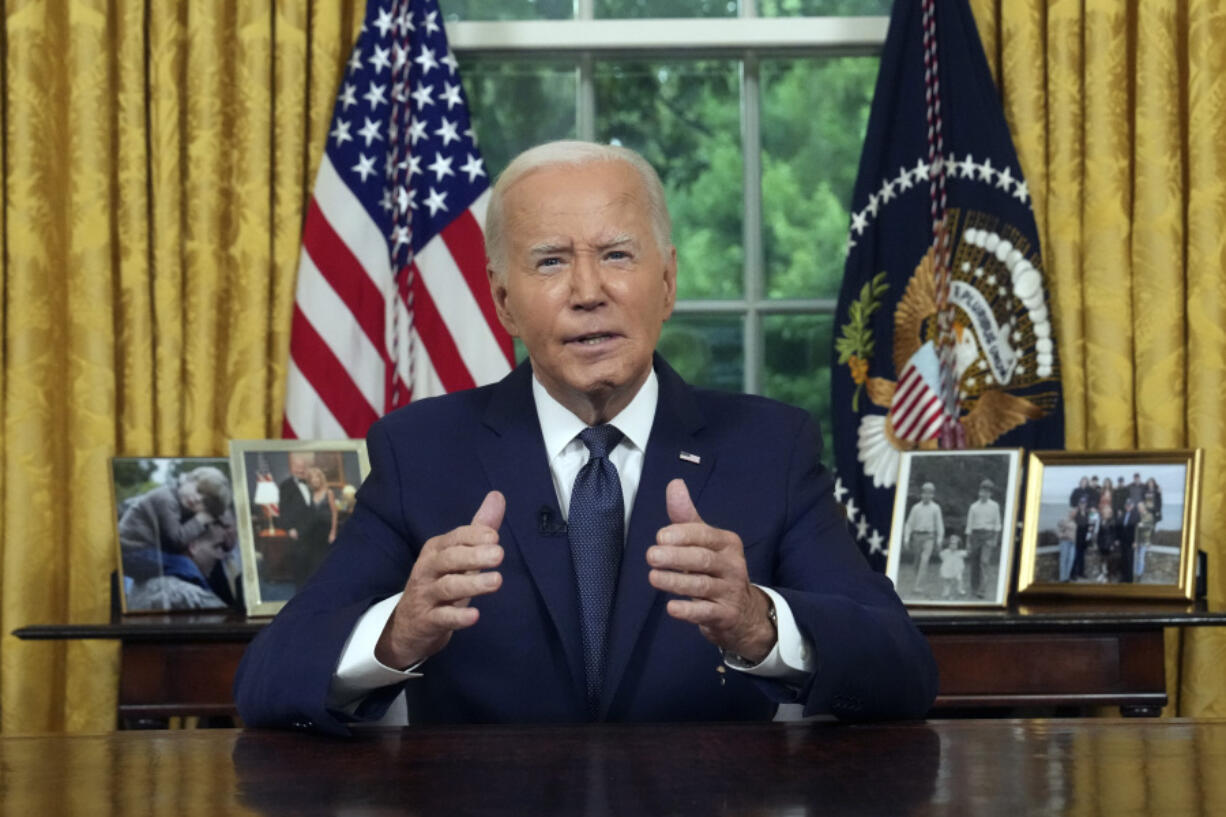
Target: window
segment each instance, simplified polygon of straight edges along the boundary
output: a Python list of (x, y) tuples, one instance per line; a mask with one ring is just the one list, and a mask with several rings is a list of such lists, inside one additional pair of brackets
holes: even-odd
[(488, 170), (494, 177), (519, 150), (548, 139), (581, 138), (624, 144), (644, 154), (660, 172), (668, 194), (679, 260), (679, 302), (661, 338), (660, 351), (693, 384), (767, 395), (806, 408), (820, 421), (825, 435), (825, 459), (830, 463), (830, 357), (834, 313), (842, 271), (850, 201), (887, 21), (889, 0), (580, 0), (576, 7), (568, 0), (447, 0), (444, 8)]

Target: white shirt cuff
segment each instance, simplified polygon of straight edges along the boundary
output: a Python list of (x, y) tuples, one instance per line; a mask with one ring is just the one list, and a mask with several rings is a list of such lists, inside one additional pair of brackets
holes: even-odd
[(416, 670), (420, 662), (403, 671), (386, 666), (375, 657), (375, 647), (402, 594), (398, 593), (371, 606), (357, 622), (344, 647), (329, 689), (328, 706), (334, 709), (352, 712), (366, 695), (378, 688), (400, 683), (409, 678), (422, 677)]
[(766, 657), (759, 664), (734, 663), (726, 656), (725, 663), (728, 667), (747, 674), (774, 679), (798, 686), (802, 685), (816, 668), (816, 659), (813, 649), (800, 632), (787, 602), (778, 592), (766, 587), (755, 585), (769, 596), (775, 608), (777, 636), (776, 642)]

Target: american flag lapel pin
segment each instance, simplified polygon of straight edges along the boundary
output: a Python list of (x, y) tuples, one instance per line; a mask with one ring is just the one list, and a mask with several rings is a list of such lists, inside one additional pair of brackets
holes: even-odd
[(701, 458), (699, 455), (682, 450), (679, 455), (680, 460), (694, 464), (701, 464)]

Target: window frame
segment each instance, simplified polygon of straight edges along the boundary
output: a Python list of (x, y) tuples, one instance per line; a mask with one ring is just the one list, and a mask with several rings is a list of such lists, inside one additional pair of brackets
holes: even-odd
[(754, 3), (741, 3), (737, 18), (692, 18), (596, 19), (593, 0), (577, 0), (575, 20), (462, 21), (445, 23), (450, 46), (456, 55), (526, 57), (537, 51), (553, 57), (569, 55), (577, 58), (576, 137), (586, 140), (595, 139), (595, 63), (598, 59), (707, 58), (737, 59), (741, 67), (741, 141), (745, 159), (743, 163), (744, 214), (742, 232), (744, 254), (742, 297), (733, 299), (678, 299), (674, 313), (685, 315), (743, 315), (743, 391), (753, 394), (762, 394), (765, 365), (765, 317), (773, 315), (834, 315), (836, 298), (767, 298), (763, 241), (763, 217), (760, 61), (785, 56), (818, 57), (881, 56), (889, 21), (887, 16), (807, 17), (757, 17)]

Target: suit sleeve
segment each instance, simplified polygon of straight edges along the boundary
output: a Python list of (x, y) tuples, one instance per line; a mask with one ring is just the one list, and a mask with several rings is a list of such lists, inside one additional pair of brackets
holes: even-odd
[(266, 628), (258, 634), (244, 654), (235, 678), (235, 697), (239, 714), (248, 727), (289, 727), (341, 735), (348, 734), (347, 723), (379, 717), (404, 685), (388, 687), (372, 693), (353, 716), (327, 708), (326, 702), (331, 680), (344, 646), (359, 618), (371, 605), (402, 590), (418, 549), (406, 524), (396, 460), (382, 423), (375, 423), (366, 439), (372, 469), (357, 496), (354, 514), (342, 528), (327, 560)]
[(786, 520), (778, 551), (774, 588), (787, 600), (800, 629), (816, 651), (818, 667), (793, 700), (804, 703), (804, 715), (831, 713), (842, 719), (901, 719), (923, 717), (936, 697), (938, 674), (928, 643), (912, 621), (888, 578), (872, 570), (850, 536), (842, 511), (834, 499), (832, 479), (818, 460), (820, 445), (816, 425), (806, 416), (800, 424), (789, 468)]

